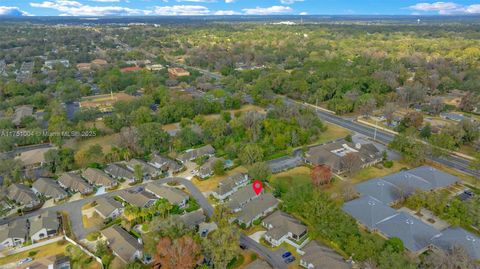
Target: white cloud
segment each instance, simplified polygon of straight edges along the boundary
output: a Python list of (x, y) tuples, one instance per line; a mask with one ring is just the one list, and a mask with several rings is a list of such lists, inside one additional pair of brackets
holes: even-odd
[(176, 0), (176, 2), (188, 2), (203, 3), (215, 3), (218, 1), (214, 0)]
[(89, 0), (93, 2), (110, 3), (115, 2), (120, 2), (120, 0)]
[(231, 10), (219, 10), (215, 12), (214, 15), (241, 15), (241, 13)]
[(30, 15), (26, 12), (21, 10), (17, 7), (4, 6), (0, 6), (0, 16), (26, 16)]
[(305, 0), (280, 0), (281, 4), (285, 4), (287, 5), (294, 4), (296, 2), (302, 2)]
[(306, 12), (300, 12), (299, 15), (308, 15), (308, 13)]
[(293, 11), (294, 10), (287, 6), (273, 6), (265, 8), (260, 7), (243, 9), (242, 11), (247, 15), (265, 15), (278, 14), (289, 13)]
[(411, 9), (421, 11), (435, 11), (448, 10), (452, 10), (460, 8), (461, 6), (455, 3), (451, 2), (435, 2), (433, 3), (418, 3), (414, 5), (409, 7)]
[(178, 15), (182, 16), (191, 15), (206, 15), (210, 14), (210, 10), (206, 7), (205, 6), (191, 5), (175, 5), (173, 6), (155, 6), (151, 14), (152, 15), (158, 15), (171, 16)]
[(466, 6), (452, 2), (435, 2), (433, 3), (419, 3), (408, 7), (409, 9), (422, 12), (437, 12), (442, 15), (461, 14), (480, 14), (480, 4), (475, 4)]
[(225, 0), (225, 3), (231, 3), (235, 2), (235, 0)]
[(104, 16), (108, 15), (113, 16), (140, 15), (146, 14), (146, 10), (134, 9), (125, 7), (117, 6), (95, 6), (85, 5), (81, 3), (76, 1), (62, 0), (57, 0), (55, 1), (46, 1), (39, 3), (30, 3), (31, 7), (44, 8), (48, 8), (53, 9), (59, 11), (62, 15), (71, 16)]

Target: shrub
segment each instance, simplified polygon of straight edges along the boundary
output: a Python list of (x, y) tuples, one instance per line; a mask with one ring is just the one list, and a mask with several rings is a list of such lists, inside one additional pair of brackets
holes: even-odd
[(390, 168), (393, 167), (393, 163), (394, 165), (393, 161), (389, 160), (387, 160), (383, 162), (383, 166), (386, 168)]
[(261, 219), (258, 219), (254, 221), (253, 222), (254, 225), (258, 225), (261, 224)]

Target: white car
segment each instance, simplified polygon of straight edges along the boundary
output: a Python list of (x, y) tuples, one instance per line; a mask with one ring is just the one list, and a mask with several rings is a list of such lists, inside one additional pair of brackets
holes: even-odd
[(19, 265), (27, 263), (33, 261), (33, 259), (29, 257), (27, 258), (25, 258), (17, 262), (17, 265)]

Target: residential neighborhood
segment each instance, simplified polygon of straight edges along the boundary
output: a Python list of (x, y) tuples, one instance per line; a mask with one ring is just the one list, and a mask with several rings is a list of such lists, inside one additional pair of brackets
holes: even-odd
[(8, 0), (0, 6), (0, 269), (11, 269), (417, 269), (477, 269), (480, 265), (480, 52), (478, 6), (463, 0), (454, 2), (384, 1), (373, 3), (301, 0), (230, 1), (184, 0), (170, 1), (62, 0), (18, 2)]

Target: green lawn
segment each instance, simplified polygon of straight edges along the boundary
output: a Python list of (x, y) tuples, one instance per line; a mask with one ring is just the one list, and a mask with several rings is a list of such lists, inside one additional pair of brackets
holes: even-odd
[(323, 143), (345, 137), (352, 133), (347, 129), (343, 128), (333, 124), (327, 123), (323, 123), (327, 126), (327, 130), (323, 133), (321, 134), (319, 140), (315, 143)]
[[(35, 259), (57, 255), (65, 253), (65, 250), (67, 245), (65, 241), (61, 241), (50, 244), (27, 251), (8, 256), (6, 257), (0, 258), (0, 265), (8, 264), (9, 263), (16, 262), (24, 258), (31, 257)], [(28, 254), (36, 254), (30, 256)]]
[(302, 166), (284, 172), (273, 175), (271, 179), (270, 178), (270, 183), (271, 187), (275, 188), (279, 188), (279, 189), (282, 194), (287, 192), (288, 188), (294, 185), (302, 185), (307, 183), (311, 181), (310, 174), (310, 168)]

